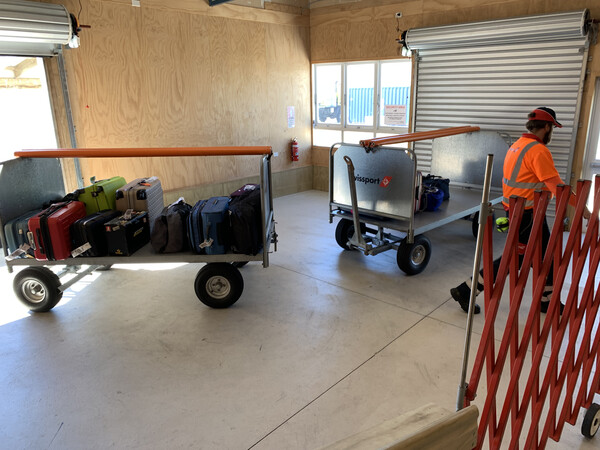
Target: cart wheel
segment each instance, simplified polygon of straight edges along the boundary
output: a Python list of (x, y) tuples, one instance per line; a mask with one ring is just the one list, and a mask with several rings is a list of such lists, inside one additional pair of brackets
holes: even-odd
[(231, 263), (233, 267), (240, 268), (244, 266), (249, 262), (247, 261), (235, 261)]
[(59, 302), (62, 297), (62, 293), (59, 289), (60, 283), (59, 277), (47, 267), (29, 267), (19, 272), (15, 277), (13, 283), (13, 288), (16, 295), (21, 302), (27, 306), (34, 312), (46, 312), (52, 309)]
[(238, 269), (231, 264), (227, 263), (210, 263), (203, 267), (197, 274), (194, 285), (195, 292), (200, 301), (206, 305), (213, 308), (227, 308), (235, 303), (241, 295), (243, 290), (243, 279)]
[(600, 427), (600, 405), (593, 403), (592, 404), (587, 411), (584, 418), (581, 431), (584, 436), (590, 438), (594, 437), (594, 436)]
[(414, 243), (410, 244), (408, 243), (405, 237), (401, 242), (397, 252), (397, 263), (400, 269), (408, 275), (415, 275), (422, 272), (426, 267), (429, 261), (431, 254), (431, 243), (429, 239), (423, 235), (419, 235), (414, 238)]
[[(336, 241), (340, 247), (346, 250), (354, 250), (352, 247), (348, 246), (348, 241), (353, 237), (355, 228), (354, 227), (354, 221), (347, 219), (341, 219), (336, 227), (335, 236)], [(360, 225), (360, 230), (363, 235), (366, 231), (366, 225), (362, 223)]]

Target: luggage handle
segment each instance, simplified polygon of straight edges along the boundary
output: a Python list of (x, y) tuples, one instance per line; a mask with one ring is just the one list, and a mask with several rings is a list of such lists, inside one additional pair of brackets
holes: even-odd
[(27, 237), (30, 247), (34, 250), (38, 249), (37, 248), (35, 243), (35, 239), (33, 233), (30, 231), (27, 232)]

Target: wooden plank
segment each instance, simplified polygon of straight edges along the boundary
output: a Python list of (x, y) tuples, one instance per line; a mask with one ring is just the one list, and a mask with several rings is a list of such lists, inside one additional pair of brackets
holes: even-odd
[(477, 420), (479, 413), (476, 406), (472, 405), (458, 412), (451, 412), (434, 404), (427, 404), (422, 407), (404, 414), (398, 417), (339, 441), (321, 450), (370, 450), (374, 449), (415, 450), (427, 449), (432, 450), (470, 450), (476, 446), (477, 440)]

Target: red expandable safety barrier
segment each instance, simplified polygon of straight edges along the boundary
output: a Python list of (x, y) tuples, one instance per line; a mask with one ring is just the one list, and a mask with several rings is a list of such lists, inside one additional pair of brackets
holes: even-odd
[[(600, 261), (599, 224), (600, 198), (600, 176), (596, 176), (594, 187), (594, 207), (587, 229), (583, 234), (583, 215), (587, 198), (591, 188), (591, 180), (577, 182), (577, 203), (571, 228), (567, 240), (563, 242), (563, 226), (570, 194), (570, 186), (558, 186), (555, 217), (546, 252), (542, 258), (541, 246), (544, 217), (550, 200), (550, 192), (536, 192), (531, 234), (519, 268), (518, 232), (524, 209), (524, 198), (510, 198), (509, 229), (496, 279), (493, 275), (493, 224), (491, 215), (487, 218), (483, 243), (485, 322), (471, 377), (466, 390), (465, 407), (474, 400), (484, 369), (486, 374), (487, 390), (478, 428), (478, 449), (486, 443), (489, 448), (532, 449), (545, 448), (548, 438), (559, 442), (565, 423), (575, 424), (580, 409), (592, 406), (595, 393), (600, 393), (600, 332), (598, 324), (600, 299), (600, 290), (595, 277)], [(554, 290), (544, 320), (540, 306), (548, 275), (553, 268)], [(505, 285), (509, 290), (509, 312), (505, 323), (497, 318)], [(532, 291), (531, 306), (522, 301), (529, 281)], [(519, 327), (519, 313), (528, 310), (525, 326)], [(495, 330), (503, 330), (499, 348), (495, 348)], [(600, 415), (595, 404), (588, 412), (596, 415), (594, 434)], [(559, 305), (561, 301), (565, 306), (561, 316)], [(505, 435), (510, 439), (508, 445), (502, 441)]]

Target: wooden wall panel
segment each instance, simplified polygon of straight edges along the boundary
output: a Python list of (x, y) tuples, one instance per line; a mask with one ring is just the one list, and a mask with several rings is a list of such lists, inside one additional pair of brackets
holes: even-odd
[[(116, 0), (82, 0), (81, 23), (92, 27), (81, 32), (81, 48), (65, 52), (79, 147), (158, 147), (233, 145), (272, 145), (275, 151), (282, 151), (293, 134), (287, 127), (286, 108), (279, 105), (296, 105), (296, 133), (305, 138), (302, 152), (308, 153), (310, 130), (310, 75), (308, 18), (279, 11), (263, 11), (240, 7), (204, 8), (200, 3), (181, 0), (170, 2), (143, 1), (141, 9), (132, 7), (130, 3)], [(206, 158), (98, 159), (80, 160), (84, 179), (122, 175), (128, 180), (143, 176), (155, 175), (161, 178), (165, 191), (244, 178), (258, 174), (260, 160), (256, 157), (211, 157)], [(284, 170), (310, 164), (309, 158), (292, 166), (288, 158), (275, 158), (274, 170)], [(64, 5), (73, 13), (79, 12), (78, 0), (70, 0)]]

